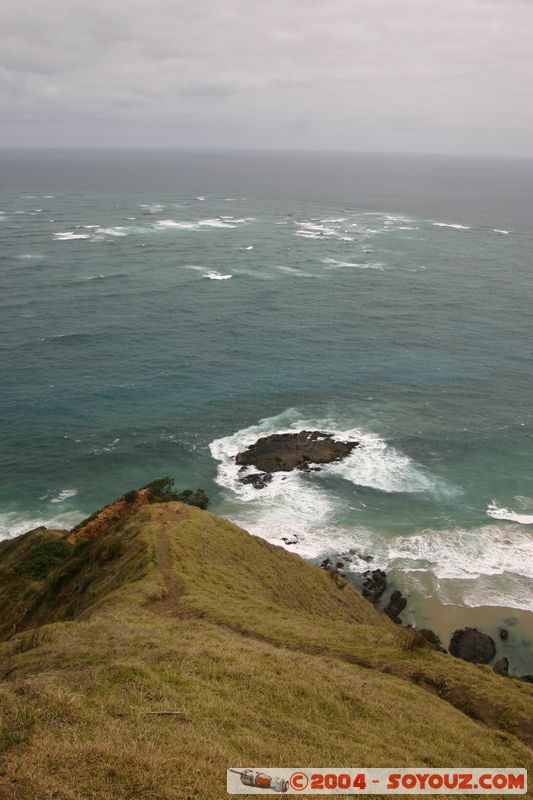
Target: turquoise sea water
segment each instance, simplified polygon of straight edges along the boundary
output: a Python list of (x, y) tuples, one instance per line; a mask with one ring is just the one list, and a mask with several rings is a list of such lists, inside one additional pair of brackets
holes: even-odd
[[(402, 587), (454, 604), (533, 610), (532, 327), (533, 162), (379, 156), (207, 153), (10, 153), (0, 155), (0, 375), (0, 536), (10, 536), (42, 521), (67, 525), (124, 491), (169, 473), (179, 486), (205, 487), (214, 508), (275, 543), (296, 536), (292, 549), (314, 559), (353, 548), (398, 575)], [(231, 457), (261, 433), (317, 426), (361, 441), (349, 460), (316, 474), (279, 477), (263, 492), (238, 485)], [(359, 572), (368, 565), (356, 557), (352, 568)]]

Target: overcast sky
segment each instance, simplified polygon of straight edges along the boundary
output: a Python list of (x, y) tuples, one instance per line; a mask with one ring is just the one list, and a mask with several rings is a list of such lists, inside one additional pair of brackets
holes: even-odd
[(105, 147), (228, 147), (533, 155), (533, 0), (186, 0), (1, 0), (0, 5), (0, 146)]

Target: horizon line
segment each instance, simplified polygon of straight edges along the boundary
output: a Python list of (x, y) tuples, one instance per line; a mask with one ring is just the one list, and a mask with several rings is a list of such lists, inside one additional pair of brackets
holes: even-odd
[(199, 153), (220, 153), (239, 154), (254, 153), (269, 154), (318, 155), (333, 156), (337, 155), (364, 156), (393, 156), (427, 158), (458, 158), (515, 160), (533, 160), (533, 154), (462, 153), (373, 150), (313, 149), (243, 147), (243, 148), (211, 146), (207, 147), (197, 146), (124, 146), (73, 146), (69, 145), (39, 146), (35, 145), (9, 146), (0, 146), (0, 152), (109, 152), (117, 153), (124, 152), (176, 153), (180, 152)]

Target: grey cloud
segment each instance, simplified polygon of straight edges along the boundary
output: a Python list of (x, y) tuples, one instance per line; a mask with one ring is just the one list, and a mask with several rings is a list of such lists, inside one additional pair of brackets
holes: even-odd
[(20, 0), (0, 6), (0, 146), (231, 146), (442, 152), (486, 152), (533, 155), (533, 6), (525, 0), (329, 0), (272, 0), (268, 3), (251, 0), (111, 0), (89, 3), (76, 0)]

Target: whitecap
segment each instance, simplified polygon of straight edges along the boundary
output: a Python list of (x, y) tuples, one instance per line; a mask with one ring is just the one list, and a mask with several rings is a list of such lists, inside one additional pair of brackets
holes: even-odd
[(221, 273), (216, 270), (210, 269), (202, 266), (194, 265), (184, 265), (184, 268), (187, 269), (200, 272), (203, 278), (206, 278), (212, 280), (227, 280), (233, 277), (232, 274), (225, 274)]
[(76, 489), (68, 488), (60, 491), (57, 495), (50, 499), (50, 504), (58, 504), (62, 503), (66, 500), (70, 499), (76, 496), (78, 493)]
[(448, 228), (460, 230), (470, 230), (470, 226), (466, 226), (461, 224), (455, 224), (439, 222), (433, 222), (432, 224), (435, 226), (444, 228)]
[(493, 229), (493, 231), (501, 235), (509, 235), (510, 233), (510, 231), (509, 230), (499, 229)]
[(233, 277), (232, 274), (223, 274), (217, 271), (211, 270), (204, 273), (203, 277), (212, 280), (227, 280)]
[(92, 454), (98, 456), (103, 455), (107, 453), (113, 452), (120, 441), (119, 437), (115, 438), (115, 439), (101, 447), (96, 446), (92, 448)]
[(54, 233), (55, 240), (64, 241), (68, 241), (80, 239), (89, 239), (91, 235), (87, 234), (82, 234), (74, 233), (74, 231), (67, 231), (65, 232), (60, 232)]
[(524, 525), (533, 525), (533, 514), (529, 514), (517, 513), (504, 507), (499, 507), (494, 501), (487, 507), (487, 515), (495, 519), (515, 522)]
[(127, 236), (129, 228), (122, 226), (116, 226), (114, 227), (109, 227), (107, 228), (99, 227), (95, 230), (97, 234), (113, 236), (120, 237)]
[(57, 530), (61, 529), (65, 530), (69, 530), (83, 519), (85, 515), (76, 511), (72, 511), (53, 516), (46, 516), (32, 517), (16, 512), (8, 512), (0, 514), (0, 540), (12, 538), (20, 535), (39, 527), (46, 527)]
[(239, 220), (235, 220), (231, 223), (220, 218), (215, 218), (211, 219), (200, 220), (198, 223), (199, 226), (219, 228), (235, 228)]
[(198, 227), (198, 223), (192, 222), (182, 222), (170, 219), (166, 219), (164, 220), (158, 220), (155, 226), (156, 228), (167, 229), (165, 228), (171, 229), (173, 228), (191, 230), (196, 230)]
[(295, 236), (298, 236), (302, 238), (307, 238), (311, 239), (312, 238), (314, 239), (321, 238), (321, 234), (319, 233), (307, 231), (299, 230), (295, 232)]
[(387, 267), (383, 262), (375, 262), (371, 263), (367, 262), (361, 263), (342, 261), (332, 258), (322, 259), (322, 263), (325, 264), (327, 269), (353, 268), (383, 270)]

